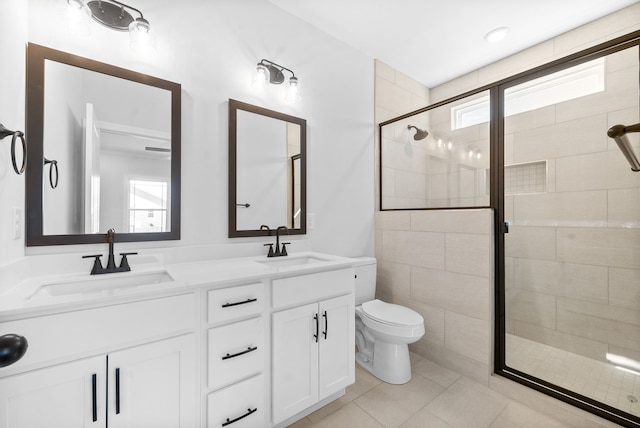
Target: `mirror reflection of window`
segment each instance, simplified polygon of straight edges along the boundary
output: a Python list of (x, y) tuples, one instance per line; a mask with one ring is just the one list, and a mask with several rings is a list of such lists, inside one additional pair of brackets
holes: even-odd
[(164, 181), (155, 181), (130, 179), (129, 182), (129, 212), (128, 233), (143, 232), (165, 232), (168, 228), (168, 194), (169, 184)]

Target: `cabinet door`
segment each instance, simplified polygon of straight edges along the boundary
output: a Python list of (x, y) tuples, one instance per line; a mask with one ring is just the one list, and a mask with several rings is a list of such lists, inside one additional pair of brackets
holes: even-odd
[(319, 302), (320, 329), (319, 364), (319, 396), (320, 400), (355, 382), (355, 363), (354, 359), (355, 345), (355, 335), (354, 328), (355, 324), (354, 303), (354, 296), (352, 294), (327, 300)]
[(274, 423), (278, 423), (316, 403), (318, 399), (318, 344), (317, 337), (319, 324), (316, 318), (318, 305), (315, 303), (279, 312), (273, 314), (272, 332), (273, 336), (272, 386), (273, 414)]
[(105, 393), (106, 389), (105, 366), (105, 357), (104, 355), (32, 371), (0, 379), (0, 428), (33, 428), (37, 427), (58, 428), (106, 428)]
[(108, 380), (109, 384), (108, 401), (108, 423), (110, 428), (139, 428), (144, 427), (165, 428), (191, 428), (197, 425), (196, 420), (197, 413), (196, 400), (197, 386), (196, 382), (195, 335), (190, 334), (148, 344), (112, 353), (108, 357)]

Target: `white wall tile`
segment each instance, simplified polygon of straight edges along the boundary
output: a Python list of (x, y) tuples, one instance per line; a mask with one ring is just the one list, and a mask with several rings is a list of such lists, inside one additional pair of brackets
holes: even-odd
[(609, 303), (613, 305), (640, 310), (640, 281), (640, 269), (609, 268)]
[(383, 251), (383, 257), (385, 261), (410, 264), (410, 265), (440, 269), (444, 269), (444, 233), (420, 232), (385, 231), (383, 233), (384, 246)]
[(545, 193), (514, 196), (514, 209), (513, 226), (534, 226), (553, 227), (557, 226), (578, 227), (607, 227), (607, 191), (585, 191), (581, 192)]
[(640, 229), (596, 229), (574, 228), (559, 228), (557, 233), (558, 243), (558, 261), (591, 265), (618, 267), (634, 269), (640, 265)]
[(413, 266), (411, 270), (411, 298), (434, 307), (441, 308), (461, 314), (485, 320), (491, 319), (492, 315), (489, 310), (493, 287), (488, 278), (461, 274), (433, 269), (422, 268)]
[(469, 358), (485, 364), (489, 364), (490, 348), (491, 343), (490, 336), (489, 321), (470, 317), (447, 311), (445, 314), (445, 344), (446, 348)]
[(545, 227), (515, 226), (514, 221), (512, 217), (507, 217), (507, 220), (511, 222), (509, 232), (505, 237), (505, 254), (509, 257), (555, 260), (556, 256), (556, 231), (554, 227)]
[(493, 242), (491, 236), (483, 235), (447, 233), (446, 238), (446, 269), (449, 271), (485, 277), (489, 277), (491, 270), (491, 262), (493, 259)]

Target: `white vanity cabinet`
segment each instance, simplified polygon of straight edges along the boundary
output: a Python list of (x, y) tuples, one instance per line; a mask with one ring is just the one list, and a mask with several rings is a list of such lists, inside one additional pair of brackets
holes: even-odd
[[(274, 280), (272, 287), (274, 312), (272, 316), (272, 401), (273, 423), (277, 424), (309, 408), (354, 382), (354, 349), (355, 343), (354, 322), (354, 274), (352, 268)], [(284, 306), (290, 308), (277, 311)]]
[(30, 344), (24, 357), (13, 365), (0, 369), (0, 428), (68, 427), (172, 427), (190, 428), (197, 425), (196, 349), (195, 316), (196, 300), (193, 294), (182, 295), (5, 322), (0, 324), (0, 334), (13, 333), (25, 336)]
[(210, 325), (206, 335), (207, 347), (207, 373), (206, 424), (207, 428), (265, 428), (267, 419), (264, 374), (266, 351), (265, 331), (267, 327), (264, 314), (267, 309), (265, 294), (265, 285), (262, 281), (227, 288), (208, 290), (207, 295), (206, 323)]

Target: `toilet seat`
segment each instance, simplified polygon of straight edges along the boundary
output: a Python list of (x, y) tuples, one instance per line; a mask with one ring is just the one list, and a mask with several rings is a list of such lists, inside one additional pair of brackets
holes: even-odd
[(375, 321), (392, 326), (404, 326), (411, 327), (424, 324), (424, 320), (420, 314), (413, 310), (400, 305), (384, 302), (376, 299), (362, 304), (362, 310), (367, 317)]

